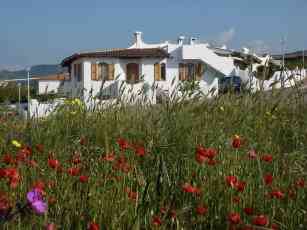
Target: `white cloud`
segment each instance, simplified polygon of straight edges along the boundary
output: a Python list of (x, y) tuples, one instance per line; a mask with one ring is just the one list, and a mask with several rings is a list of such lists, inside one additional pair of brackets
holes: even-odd
[(221, 33), (220, 34), (218, 37), (217, 42), (221, 45), (227, 45), (232, 39), (233, 41), (233, 39), (235, 35), (235, 27), (234, 29), (233, 27)]

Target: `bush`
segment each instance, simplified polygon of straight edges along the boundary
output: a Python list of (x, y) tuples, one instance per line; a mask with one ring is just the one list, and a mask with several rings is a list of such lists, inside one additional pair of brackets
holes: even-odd
[[(19, 99), (19, 89), (18, 85), (14, 82), (9, 82), (8, 84), (4, 86), (0, 86), (0, 103), (8, 102), (11, 103), (18, 103)], [(27, 97), (28, 91), (27, 86), (23, 85), (20, 87), (21, 97), (21, 101), (22, 103), (27, 102)], [(30, 96), (33, 97), (36, 93), (36, 91), (34, 87), (30, 87)]]

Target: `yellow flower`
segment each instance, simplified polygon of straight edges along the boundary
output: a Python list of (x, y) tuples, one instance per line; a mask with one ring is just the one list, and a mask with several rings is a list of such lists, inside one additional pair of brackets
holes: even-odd
[(15, 147), (20, 148), (22, 145), (16, 140), (12, 140), (12, 143)]
[(221, 111), (224, 111), (224, 107), (222, 105), (220, 108)]

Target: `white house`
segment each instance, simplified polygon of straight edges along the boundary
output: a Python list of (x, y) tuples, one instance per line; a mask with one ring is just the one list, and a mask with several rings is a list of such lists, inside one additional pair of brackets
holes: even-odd
[(133, 45), (124, 49), (98, 50), (91, 52), (84, 52), (76, 53), (64, 59), (61, 64), (69, 69), (70, 77), (70, 81), (66, 81), (64, 85), (65, 92), (74, 96), (82, 96), (86, 102), (90, 98), (97, 98), (104, 99), (115, 98), (121, 96), (128, 100), (133, 100), (145, 95), (152, 103), (156, 103), (159, 96), (164, 95), (178, 95), (178, 85), (185, 81), (195, 81), (199, 83), (200, 89), (205, 95), (211, 96), (217, 94), (219, 79), (228, 76), (235, 74), (236, 66), (234, 57), (225, 55), (220, 55), (206, 43), (202, 43), (191, 37), (188, 42), (183, 37), (179, 37), (177, 42), (172, 43), (167, 41), (159, 44), (148, 44), (143, 41), (141, 32), (135, 32)]
[(68, 81), (69, 79), (69, 74), (67, 73), (58, 73), (60, 74), (55, 74), (42, 77), (37, 77), (32, 79), (38, 81), (38, 92), (41, 96), (43, 94), (54, 93), (58, 93), (59, 88), (64, 84), (64, 81)]

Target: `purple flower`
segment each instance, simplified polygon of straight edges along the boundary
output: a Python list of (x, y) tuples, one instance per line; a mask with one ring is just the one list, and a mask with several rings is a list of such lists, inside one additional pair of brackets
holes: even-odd
[(38, 200), (40, 201), (36, 201), (32, 203), (31, 202), (31, 206), (35, 213), (38, 214), (44, 214), (47, 210), (47, 204), (43, 201), (42, 201)]
[(43, 200), (41, 192), (37, 189), (34, 189), (27, 193), (27, 200), (30, 206), (36, 214), (44, 214), (47, 210), (47, 205)]
[(33, 189), (33, 190), (27, 193), (27, 199), (30, 204), (36, 201), (38, 201), (42, 200), (42, 196), (39, 190), (37, 189)]

